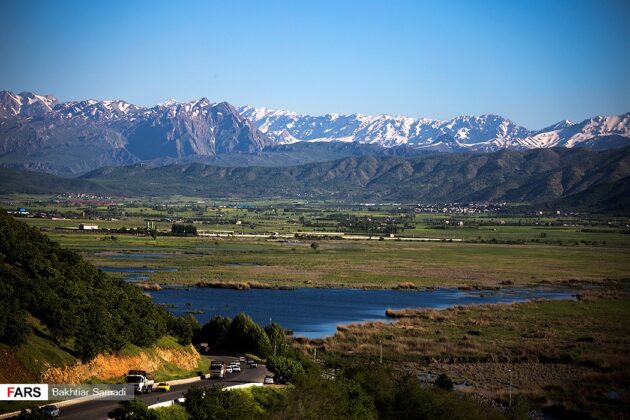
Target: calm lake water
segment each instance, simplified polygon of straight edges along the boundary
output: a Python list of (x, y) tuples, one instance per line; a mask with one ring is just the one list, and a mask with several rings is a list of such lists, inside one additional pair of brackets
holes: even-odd
[(520, 289), (506, 289), (499, 291), (465, 291), (454, 289), (439, 289), (431, 291), (412, 291), (318, 288), (303, 288), (292, 290), (253, 289), (245, 291), (229, 289), (197, 288), (174, 288), (150, 293), (155, 303), (167, 305), (169, 311), (177, 315), (182, 315), (188, 312), (204, 311), (193, 315), (202, 323), (215, 316), (220, 315), (232, 317), (240, 312), (248, 313), (258, 324), (268, 324), (270, 319), (293, 331), (295, 335), (315, 338), (334, 335), (337, 325), (372, 320), (389, 320), (385, 315), (386, 308), (397, 309), (416, 307), (440, 309), (466, 304), (505, 303), (528, 301), (536, 298), (555, 299), (574, 299), (575, 293), (567, 290), (556, 290), (544, 288)]
[(151, 273), (161, 271), (173, 272), (178, 270), (174, 267), (146, 267), (148, 266), (140, 267), (120, 267), (100, 266), (99, 269), (105, 272), (114, 273)]

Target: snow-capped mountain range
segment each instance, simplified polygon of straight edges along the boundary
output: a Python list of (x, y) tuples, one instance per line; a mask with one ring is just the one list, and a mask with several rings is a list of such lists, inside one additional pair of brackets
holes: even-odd
[[(630, 113), (614, 116), (597, 116), (578, 123), (562, 121), (539, 131), (528, 130), (499, 115), (461, 116), (448, 121), (385, 115), (372, 116), (357, 114), (347, 115), (329, 114), (321, 116), (302, 115), (295, 112), (245, 106), (237, 108), (226, 102), (213, 102), (205, 98), (187, 102), (168, 100), (152, 107), (142, 107), (120, 100), (90, 100), (62, 102), (51, 96), (29, 92), (17, 93), (0, 91), (0, 165), (70, 174), (82, 173), (102, 166), (117, 166), (140, 162), (199, 160), (214, 162), (222, 156), (232, 156), (226, 164), (258, 165), (294, 164), (334, 159), (354, 153), (368, 154), (383, 151), (404, 155), (429, 151), (452, 152), (488, 152), (503, 149), (524, 149), (558, 147), (586, 147), (596, 149), (614, 148), (630, 144)], [(291, 150), (292, 143), (310, 142), (310, 149)], [(330, 148), (321, 142), (334, 143)]]
[(60, 103), (54, 97), (25, 92), (17, 94), (3, 90), (0, 94), (0, 163), (14, 167), (59, 172), (79, 173), (107, 165), (115, 166), (156, 159), (178, 159), (192, 157), (206, 157), (229, 153), (253, 153), (261, 150), (272, 142), (232, 106), (226, 102), (214, 103), (205, 98), (185, 103), (171, 101), (149, 108), (140, 107), (120, 100), (112, 101), (85, 100)]
[[(614, 116), (594, 117), (578, 123), (565, 120), (538, 131), (529, 130), (497, 115), (461, 116), (448, 121), (385, 115), (371, 116), (359, 114), (346, 115), (328, 114), (321, 116), (302, 115), (289, 111), (244, 106), (237, 109), (241, 114), (250, 120), (277, 143), (285, 144), (301, 141), (331, 141), (354, 142), (365, 144), (377, 144), (384, 147), (392, 147), (404, 145), (443, 151), (457, 151), (466, 150), (483, 152), (501, 149), (520, 149), (587, 146), (597, 148), (615, 147), (610, 144), (611, 137), (615, 137), (614, 142), (622, 146), (630, 136), (630, 113)], [(597, 145), (593, 141), (601, 137), (608, 137), (607, 145)]]

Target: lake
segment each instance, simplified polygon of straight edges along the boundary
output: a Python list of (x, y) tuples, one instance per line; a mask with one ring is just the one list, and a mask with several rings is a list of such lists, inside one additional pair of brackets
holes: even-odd
[(313, 338), (326, 337), (334, 334), (338, 325), (374, 320), (389, 321), (385, 314), (385, 309), (420, 308), (443, 309), (457, 305), (474, 304), (522, 302), (539, 298), (552, 299), (575, 299), (575, 291), (544, 288), (516, 289), (503, 289), (499, 291), (467, 291), (447, 288), (425, 291), (373, 290), (330, 288), (299, 288), (294, 290), (252, 289), (244, 291), (230, 289), (192, 288), (171, 288), (156, 292), (149, 292), (155, 302), (169, 306), (168, 310), (177, 315), (183, 315), (188, 312), (193, 313), (202, 324), (214, 316), (220, 315), (233, 317), (240, 312), (245, 312), (261, 325), (267, 324), (272, 319), (298, 336)]

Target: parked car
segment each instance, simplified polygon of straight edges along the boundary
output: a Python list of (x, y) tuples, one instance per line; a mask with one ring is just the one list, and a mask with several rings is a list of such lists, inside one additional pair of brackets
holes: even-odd
[(250, 368), (257, 368), (258, 366), (257, 362), (253, 361), (250, 362), (252, 363), (249, 363)]
[(156, 391), (158, 391), (167, 392), (171, 390), (171, 385), (165, 382), (161, 382), (155, 387)]
[(245, 363), (246, 359), (244, 356), (240, 356), (242, 357), (239, 357), (239, 362), (243, 363), (244, 361)]
[(274, 378), (271, 376), (265, 376), (263, 383), (266, 384), (274, 384)]
[(60, 410), (57, 406), (53, 405), (45, 405), (41, 410), (41, 411), (45, 416), (53, 418), (58, 417), (59, 417), (60, 411)]
[(231, 367), (233, 372), (241, 372), (241, 369), (240, 364), (234, 363), (229, 366)]
[(228, 366), (226, 367), (225, 368), (225, 374), (229, 374), (233, 373), (233, 369), (232, 366)]

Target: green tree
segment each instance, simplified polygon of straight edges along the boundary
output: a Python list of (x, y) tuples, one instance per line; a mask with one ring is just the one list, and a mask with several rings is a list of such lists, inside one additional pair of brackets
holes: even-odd
[(265, 358), (272, 353), (271, 344), (267, 335), (264, 330), (247, 315), (243, 313), (239, 313), (231, 322), (226, 335), (228, 348), (234, 351), (253, 353), (261, 357)]
[(273, 351), (273, 355), (284, 355), (291, 350), (289, 345), (287, 343), (285, 330), (276, 322), (273, 322), (269, 325), (265, 326), (264, 330), (269, 338)]
[(212, 346), (219, 348), (223, 348), (226, 344), (226, 339), (228, 330), (232, 321), (229, 317), (218, 316), (211, 319), (203, 325), (195, 341), (198, 343), (205, 342)]
[(199, 323), (193, 315), (189, 314), (182, 317), (171, 317), (169, 321), (169, 332), (177, 338), (180, 344), (184, 345), (189, 344), (193, 341), (193, 337), (198, 336), (200, 329)]
[[(22, 344), (25, 341), (29, 331), (26, 319), (26, 312), (24, 309), (19, 297), (9, 281), (0, 278), (0, 341), (12, 345)], [(8, 278), (11, 274), (6, 273)]]
[(301, 375), (305, 374), (304, 368), (299, 361), (283, 356), (270, 356), (267, 360), (267, 366), (276, 376), (276, 378), (281, 378), (285, 381), (291, 382)]
[(377, 414), (372, 400), (356, 382), (340, 379), (331, 380), (322, 378), (321, 373), (314, 373), (300, 376), (294, 381), (294, 387), (287, 389), (286, 397), (282, 403), (274, 406), (270, 411), (270, 418), (324, 419), (377, 419)]
[(191, 387), (188, 392), (184, 395), (185, 399), (184, 406), (191, 418), (197, 420), (231, 420), (252, 419), (258, 417), (260, 414), (252, 398), (237, 391), (223, 391), (220, 387), (216, 386), (211, 388), (205, 388)]
[(140, 399), (135, 398), (131, 400), (121, 401), (118, 408), (108, 413), (108, 418), (116, 420), (158, 420), (158, 415), (144, 404)]

